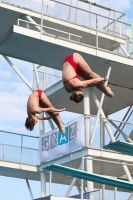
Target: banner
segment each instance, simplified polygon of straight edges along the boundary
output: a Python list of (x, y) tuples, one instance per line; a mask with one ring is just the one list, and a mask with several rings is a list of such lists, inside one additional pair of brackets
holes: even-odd
[(65, 125), (66, 134), (64, 135), (63, 136), (59, 129), (55, 129), (49, 132), (39, 136), (39, 146), (40, 160), (41, 164), (42, 162), (51, 160), (64, 155), (71, 153), (71, 152), (84, 146), (85, 146), (84, 126), (84, 125), (84, 117), (80, 117), (77, 119)]

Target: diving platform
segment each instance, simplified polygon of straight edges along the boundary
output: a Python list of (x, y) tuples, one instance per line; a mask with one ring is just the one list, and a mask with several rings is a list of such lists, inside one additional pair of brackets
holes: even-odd
[(120, 152), (120, 153), (128, 155), (133, 156), (133, 144), (128, 142), (120, 141), (120, 140), (113, 143), (111, 143), (102, 147), (105, 149), (108, 149), (113, 151)]
[(115, 187), (122, 188), (127, 190), (131, 190), (132, 192), (133, 188), (133, 183), (132, 183), (125, 181), (115, 179), (115, 178), (104, 176), (97, 174), (86, 172), (82, 170), (78, 170), (76, 169), (63, 166), (55, 164), (42, 168), (45, 170), (47, 170), (59, 173), (59, 174), (63, 174), (67, 176), (70, 176), (85, 180), (107, 185)]

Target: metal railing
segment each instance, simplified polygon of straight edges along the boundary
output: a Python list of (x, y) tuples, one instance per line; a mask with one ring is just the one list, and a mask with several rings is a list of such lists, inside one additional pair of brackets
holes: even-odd
[[(39, 148), (38, 150), (39, 142), (39, 137), (35, 137), (21, 134), (0, 130), (0, 160), (14, 163), (24, 164), (29, 165), (36, 166), (40, 164), (39, 159)], [(36, 146), (37, 148), (30, 147), (30, 145), (32, 146)], [(33, 144), (30, 144), (31, 143)]]
[[(81, 41), (79, 40), (83, 37), (78, 35), (77, 35), (67, 32), (56, 29), (46, 26), (42, 26), (42, 27), (45, 31), (45, 29), (51, 30), (55, 32), (56, 32), (58, 33), (54, 36), (58, 37), (60, 36), (58, 36), (60, 32), (61, 33), (64, 33), (62, 34), (68, 35), (68, 39), (70, 40), (74, 40), (71, 38), (74, 37), (78, 38), (79, 43)], [(35, 26), (36, 27), (40, 27), (40, 32), (41, 32), (44, 34), (48, 33), (44, 31), (42, 32), (41, 27), (41, 25), (27, 21), (26, 20), (18, 19), (17, 24), (19, 27), (20, 25), (20, 21), (25, 23), (26, 24), (30, 24)]]
[[(132, 55), (133, 53), (131, 45), (131, 40), (126, 33), (126, 29), (131, 29), (131, 24), (125, 22), (125, 13), (109, 8), (103, 6), (89, 1), (77, 0), (77, 2), (74, 6), (73, 0), (69, 3), (54, 0), (55, 8), (50, 8), (49, 6), (38, 4), (40, 5), (40, 19), (44, 15), (67, 21), (73, 24), (80, 25), (89, 29), (85, 34), (85, 32), (61, 25), (62, 24), (53, 23), (49, 26), (50, 25), (43, 26), (45, 22), (48, 22), (47, 18), (42, 19), (40, 24), (35, 24), (31, 22), (27, 21), (21, 19), (21, 23), (25, 23), (28, 28), (33, 29), (39, 27), (41, 34), (50, 34), (56, 37), (63, 37), (63, 38), (82, 43), (83, 44), (90, 45), (98, 49), (98, 48), (113, 51), (113, 53), (122, 55), (124, 56), (133, 57)], [(112, 38), (112, 44), (109, 43), (109, 39), (105, 37), (102, 43), (100, 40), (101, 36), (100, 33), (106, 33), (106, 35), (114, 36), (115, 46)], [(120, 42), (116, 42), (115, 38), (121, 38), (125, 42), (124, 46), (128, 54), (124, 52), (119, 43)], [(31, 1), (31, 11), (37, 12), (39, 11), (32, 10), (33, 1)], [(69, 29), (68, 31), (63, 31), (64, 27)], [(41, 13), (43, 6), (44, 6), (44, 13)], [(95, 34), (91, 34), (91, 31), (95, 31)], [(15, 0), (11, 0), (12, 4)], [(60, 16), (58, 11), (56, 10), (60, 10)], [(42, 31), (43, 27), (46, 31)], [(17, 7), (17, 5), (11, 4), (12, 5)], [(131, 36), (131, 30), (130, 32), (130, 38)], [(64, 16), (64, 11), (65, 13), (65, 19)], [(96, 34), (95, 39), (93, 38)], [(73, 34), (73, 32), (76, 33), (77, 34)]]

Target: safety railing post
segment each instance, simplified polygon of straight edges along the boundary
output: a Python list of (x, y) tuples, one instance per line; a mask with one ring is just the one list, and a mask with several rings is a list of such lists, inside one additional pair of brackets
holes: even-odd
[(98, 51), (98, 14), (96, 14), (96, 48)]
[(22, 165), (22, 154), (23, 142), (23, 136), (21, 134), (21, 144), (20, 157), (20, 165)]

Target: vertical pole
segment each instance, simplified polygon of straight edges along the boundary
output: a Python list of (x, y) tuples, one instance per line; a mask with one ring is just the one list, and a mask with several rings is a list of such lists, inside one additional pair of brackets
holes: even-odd
[(117, 187), (115, 187), (114, 190), (114, 200), (117, 200)]
[(89, 12), (90, 10), (89, 17), (89, 25), (91, 30), (91, 3), (90, 1), (89, 8)]
[(83, 90), (84, 94), (84, 101), (83, 99), (84, 107), (84, 117), (85, 131), (85, 135), (86, 147), (89, 147), (90, 135), (90, 101), (89, 94), (89, 90), (90, 89), (86, 88)]
[(96, 14), (96, 49), (98, 52), (98, 14)]
[[(92, 158), (90, 155), (87, 160), (86, 158), (86, 171), (88, 172), (93, 173), (93, 163)], [(94, 190), (94, 186), (93, 182), (87, 181), (87, 189), (88, 193), (89, 191), (93, 191)], [(90, 200), (94, 200), (94, 193), (92, 192), (90, 194)]]
[(76, 9), (75, 15), (75, 19), (74, 21), (76, 24), (77, 13), (78, 1), (79, 0), (77, 0)]
[[(83, 187), (84, 181), (85, 180), (81, 179), (81, 200), (83, 200)], [(81, 162), (81, 169), (84, 170), (84, 157), (82, 157)]]
[(102, 149), (105, 144), (105, 135), (104, 122), (102, 118), (100, 120), (100, 148)]
[(116, 36), (116, 20), (115, 22), (116, 16), (116, 11), (114, 11), (114, 32)]
[(105, 185), (103, 183), (102, 188), (102, 200), (105, 200)]
[(3, 162), (4, 160), (4, 156), (5, 148), (5, 144), (3, 144)]
[(100, 189), (99, 194), (99, 200), (102, 200), (102, 189)]
[(120, 38), (121, 36), (121, 17), (120, 19)]
[(38, 90), (39, 88), (39, 79), (37, 69), (36, 64), (33, 64), (35, 74), (37, 86)]
[(109, 32), (109, 28), (110, 18), (110, 9), (109, 11), (109, 15), (107, 28), (107, 32)]
[(71, 10), (72, 0), (71, 1), (69, 11), (68, 18), (68, 22), (70, 20), (70, 16)]
[(45, 172), (40, 172), (41, 186), (41, 197), (45, 197), (46, 195), (46, 176)]
[(52, 171), (50, 171), (49, 174), (49, 196), (52, 195)]
[[(41, 197), (45, 197), (46, 195), (46, 173), (44, 172), (40, 172), (41, 187)], [(41, 120), (39, 122), (40, 135), (43, 134), (44, 134), (45, 129), (44, 122), (45, 121)], [(44, 113), (41, 113), (42, 116), (44, 116)]]
[(20, 161), (20, 167), (22, 164), (22, 152), (23, 140), (23, 135), (21, 135), (21, 148)]
[(41, 11), (41, 29), (40, 33), (42, 36), (43, 23), (43, 0), (42, 0)]

